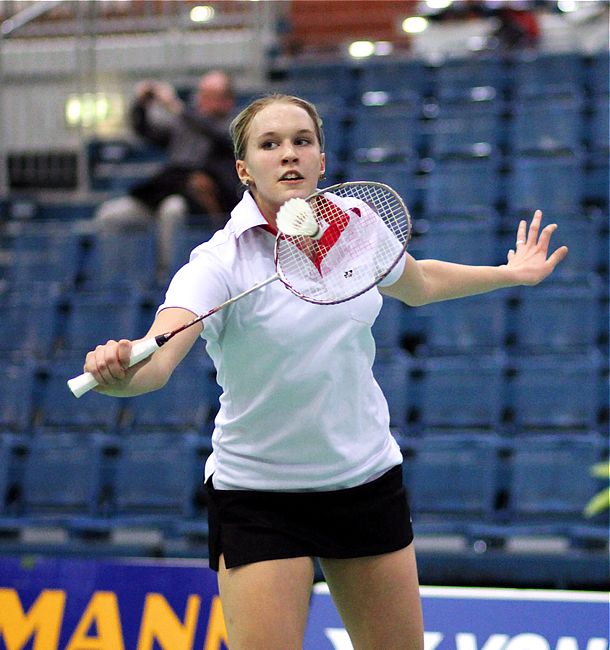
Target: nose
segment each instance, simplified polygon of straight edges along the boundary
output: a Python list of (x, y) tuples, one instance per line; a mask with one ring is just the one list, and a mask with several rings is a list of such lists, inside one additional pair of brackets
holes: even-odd
[(282, 153), (282, 161), (287, 163), (296, 161), (298, 159), (297, 150), (291, 142), (287, 142), (284, 146)]

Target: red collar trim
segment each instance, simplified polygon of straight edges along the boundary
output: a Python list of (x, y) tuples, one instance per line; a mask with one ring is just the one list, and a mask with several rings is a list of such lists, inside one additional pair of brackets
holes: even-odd
[(260, 227), (273, 235), (274, 237), (277, 236), (278, 232), (277, 228), (268, 223), (264, 224), (261, 224)]

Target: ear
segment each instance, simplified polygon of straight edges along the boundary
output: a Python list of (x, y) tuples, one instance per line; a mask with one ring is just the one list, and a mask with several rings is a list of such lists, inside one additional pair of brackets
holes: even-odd
[(320, 158), (320, 176), (324, 176), (326, 169), (326, 157), (325, 153), (321, 153)]
[(245, 161), (241, 160), (236, 160), (236, 170), (238, 177), (242, 184), (248, 185), (251, 180), (250, 174), (247, 169)]

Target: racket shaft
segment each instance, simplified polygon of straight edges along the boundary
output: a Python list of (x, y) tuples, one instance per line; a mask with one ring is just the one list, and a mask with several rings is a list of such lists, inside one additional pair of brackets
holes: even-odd
[[(152, 337), (136, 343), (132, 348), (129, 365), (130, 367), (149, 357), (162, 345), (180, 332), (186, 329), (259, 289), (279, 279), (279, 275), (277, 273), (254, 285), (240, 294), (229, 299), (215, 308), (167, 334), (156, 337)], [(71, 379), (67, 381), (68, 386), (72, 392), (77, 398), (99, 385), (91, 373), (87, 372)]]
[[(155, 338), (153, 337), (139, 342), (133, 345), (129, 363), (130, 367), (149, 357), (160, 347)], [(90, 390), (96, 387), (98, 383), (95, 378), (91, 373), (87, 372), (67, 381), (68, 386), (74, 395), (78, 398)]]

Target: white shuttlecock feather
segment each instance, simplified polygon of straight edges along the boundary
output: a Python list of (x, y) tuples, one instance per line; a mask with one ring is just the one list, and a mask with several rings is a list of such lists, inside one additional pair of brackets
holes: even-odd
[(311, 206), (304, 199), (298, 198), (292, 198), (284, 203), (277, 214), (276, 220), (278, 229), (283, 233), (290, 236), (306, 236), (314, 239), (319, 239), (322, 233), (321, 229), (316, 220)]

